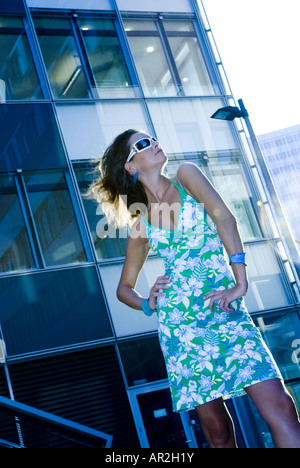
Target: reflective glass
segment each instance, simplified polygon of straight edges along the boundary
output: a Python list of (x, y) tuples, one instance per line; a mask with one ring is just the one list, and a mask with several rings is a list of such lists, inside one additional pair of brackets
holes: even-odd
[(81, 239), (70, 196), (63, 173), (59, 172), (47, 172), (43, 173), (24, 174), (24, 178), (39, 240), (42, 252), (46, 266), (74, 263), (86, 261), (86, 257)]
[(270, 243), (258, 243), (256, 244), (246, 244), (245, 248), (247, 255), (247, 269), (249, 280), (249, 288), (245, 300), (247, 306), (250, 312), (261, 310), (273, 309), (286, 306), (292, 302), (288, 292), (287, 287), (280, 269), (273, 245)]
[(57, 111), (68, 153), (71, 159), (93, 159), (101, 157), (107, 147), (118, 134), (130, 128), (137, 129), (141, 129), (146, 132), (152, 134), (152, 128), (147, 115), (143, 104), (138, 101), (132, 100), (131, 101), (119, 102), (102, 101), (101, 103), (57, 104)]
[(294, 344), (297, 343), (295, 330), (294, 330), (290, 315), (286, 314), (273, 314), (271, 315), (267, 315), (260, 317), (255, 317), (255, 322), (259, 327), (264, 339), (271, 351), (285, 381), (286, 380), (300, 378), (300, 360), (293, 359), (293, 354), (295, 350)]
[[(87, 218), (98, 260), (125, 256), (127, 243), (127, 229), (121, 231), (111, 228), (109, 229), (100, 205), (94, 200), (83, 197), (82, 200)], [(87, 163), (74, 163), (74, 168), (81, 194), (83, 195), (86, 191), (93, 179), (92, 174), (92, 167)], [(99, 238), (100, 231), (96, 228), (107, 231)]]
[(13, 175), (0, 175), (0, 231), (1, 235), (0, 250), (0, 272), (6, 272), (34, 268), (35, 265), (30, 245), (27, 231), (21, 209), (20, 202), (18, 197)]
[(8, 356), (38, 352), (63, 346), (70, 346), (98, 340), (112, 336), (112, 332), (95, 267), (82, 267), (50, 272), (42, 272), (3, 278), (0, 279), (0, 290), (1, 304), (0, 319)]
[(38, 78), (23, 23), (21, 18), (15, 17), (6, 17), (0, 16), (0, 77), (5, 83), (6, 100), (24, 100), (43, 99), (42, 92), (39, 83)]
[(124, 23), (128, 38), (144, 93), (146, 97), (169, 96), (176, 96), (177, 92), (175, 84), (173, 79), (171, 73), (167, 59), (159, 34), (154, 21), (135, 21), (125, 20)]
[(91, 95), (83, 67), (71, 27), (71, 23), (68, 19), (48, 18), (33, 18), (39, 42), (53, 92), (54, 98), (59, 99), (86, 98), (91, 97)]
[(117, 98), (134, 97), (134, 92), (131, 81), (118, 37), (112, 20), (104, 19), (81, 19), (78, 20), (93, 73), (95, 82), (101, 98)]
[(150, 338), (121, 343), (120, 342), (119, 347), (121, 358), (124, 368), (128, 386), (132, 386), (165, 379), (167, 378), (166, 368), (157, 336)]
[(216, 189), (222, 196), (236, 218), (241, 235), (244, 242), (253, 240), (262, 236), (253, 206), (254, 204), (253, 198), (245, 177), (241, 164), (233, 158), (226, 157), (226, 152), (223, 157), (215, 158), (208, 158), (207, 173), (209, 174), (213, 184)]
[[(100, 265), (100, 271), (107, 299), (117, 336), (125, 336), (148, 332), (157, 330), (157, 317), (154, 313), (151, 317), (147, 317), (142, 311), (133, 309), (120, 302), (116, 295), (117, 288), (120, 278), (123, 264), (106, 264), (104, 263)], [(151, 288), (155, 282), (158, 276), (163, 275), (164, 271), (163, 261), (159, 258), (149, 257), (144, 266), (140, 274), (136, 288), (142, 297), (148, 297)]]
[(215, 91), (202, 53), (199, 44), (192, 22), (176, 21), (164, 21), (164, 26), (167, 31), (168, 39), (181, 81), (181, 85), (186, 95), (190, 96), (207, 95), (214, 95)]
[(224, 121), (209, 118), (218, 108), (223, 107), (223, 100), (216, 98), (194, 98), (196, 99), (172, 100), (148, 100), (148, 106), (158, 139), (168, 154), (178, 154), (204, 151), (208, 153), (216, 154), (216, 151), (231, 150), (237, 148), (229, 123)]
[(26, 103), (22, 104), (0, 104), (0, 172), (16, 171), (18, 169), (28, 170), (47, 169), (66, 167), (67, 163), (62, 143), (52, 105), (48, 103)]

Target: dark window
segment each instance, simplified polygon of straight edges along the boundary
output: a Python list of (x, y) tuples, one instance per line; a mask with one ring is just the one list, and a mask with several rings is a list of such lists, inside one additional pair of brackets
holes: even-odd
[(101, 98), (105, 98), (134, 97), (134, 93), (131, 81), (121, 47), (113, 21), (108, 19), (79, 19), (79, 25), (92, 70), (95, 84)]
[(63, 18), (33, 18), (39, 42), (51, 85), (53, 94), (55, 99), (80, 98), (86, 98), (91, 97), (91, 94), (78, 48), (75, 39), (70, 20)]
[(1, 234), (0, 251), (0, 272), (7, 272), (15, 270), (30, 269), (36, 267), (34, 260), (25, 223), (25, 220), (23, 216), (15, 182), (15, 178), (13, 174), (2, 175), (0, 177), (0, 230)]
[(64, 173), (53, 171), (51, 172), (28, 173), (23, 176), (25, 183), (37, 234), (42, 255), (46, 266), (76, 263), (86, 261), (86, 257), (83, 246), (65, 178)]
[(0, 104), (0, 172), (16, 171), (18, 169), (28, 170), (49, 169), (67, 167), (66, 159), (53, 110), (52, 105), (47, 103), (40, 104), (36, 103), (30, 104)]
[(167, 375), (164, 361), (159, 342), (157, 337), (150, 338), (127, 342), (118, 344), (128, 384), (128, 386), (132, 386), (144, 383), (151, 382), (158, 380), (166, 379)]
[(0, 290), (1, 304), (0, 321), (8, 356), (39, 352), (63, 346), (69, 346), (98, 340), (112, 336), (112, 332), (95, 267), (84, 267), (58, 271), (33, 273), (14, 277), (5, 277), (0, 279)]
[(36, 71), (22, 19), (17, 17), (8, 17), (0, 16), (0, 77), (5, 83), (6, 100), (40, 99), (43, 99)]

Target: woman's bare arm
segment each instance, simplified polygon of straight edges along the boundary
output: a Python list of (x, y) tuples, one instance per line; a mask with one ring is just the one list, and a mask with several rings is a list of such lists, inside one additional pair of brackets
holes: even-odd
[(117, 296), (120, 301), (132, 308), (140, 310), (143, 299), (135, 289), (138, 278), (141, 271), (150, 251), (150, 247), (146, 236), (141, 232), (139, 236), (135, 235), (136, 231), (143, 229), (141, 220), (138, 220), (134, 225), (128, 240), (125, 260), (119, 284), (117, 290)]
[[(117, 296), (119, 300), (134, 309), (142, 310), (142, 303), (145, 298), (141, 297), (139, 293), (135, 290), (138, 278), (150, 251), (150, 246), (148, 242), (144, 226), (140, 219), (133, 225), (133, 227), (128, 241), (125, 260), (119, 284), (117, 290)], [(156, 309), (157, 297), (164, 295), (160, 290), (169, 288), (167, 276), (160, 276), (156, 281), (149, 293), (148, 304), (152, 310)]]

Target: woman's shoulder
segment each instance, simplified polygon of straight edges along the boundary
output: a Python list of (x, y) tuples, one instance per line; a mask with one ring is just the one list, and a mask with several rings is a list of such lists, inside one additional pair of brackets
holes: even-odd
[(202, 174), (202, 172), (200, 168), (194, 163), (190, 162), (187, 161), (187, 162), (182, 163), (179, 167), (177, 171), (177, 177), (179, 177), (181, 176), (185, 178), (190, 176), (193, 174)]

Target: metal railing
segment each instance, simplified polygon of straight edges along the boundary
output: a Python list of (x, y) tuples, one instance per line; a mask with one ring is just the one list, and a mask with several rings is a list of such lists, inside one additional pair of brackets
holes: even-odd
[(10, 399), (0, 396), (0, 448), (107, 448), (111, 447), (113, 437), (105, 433), (74, 422)]

